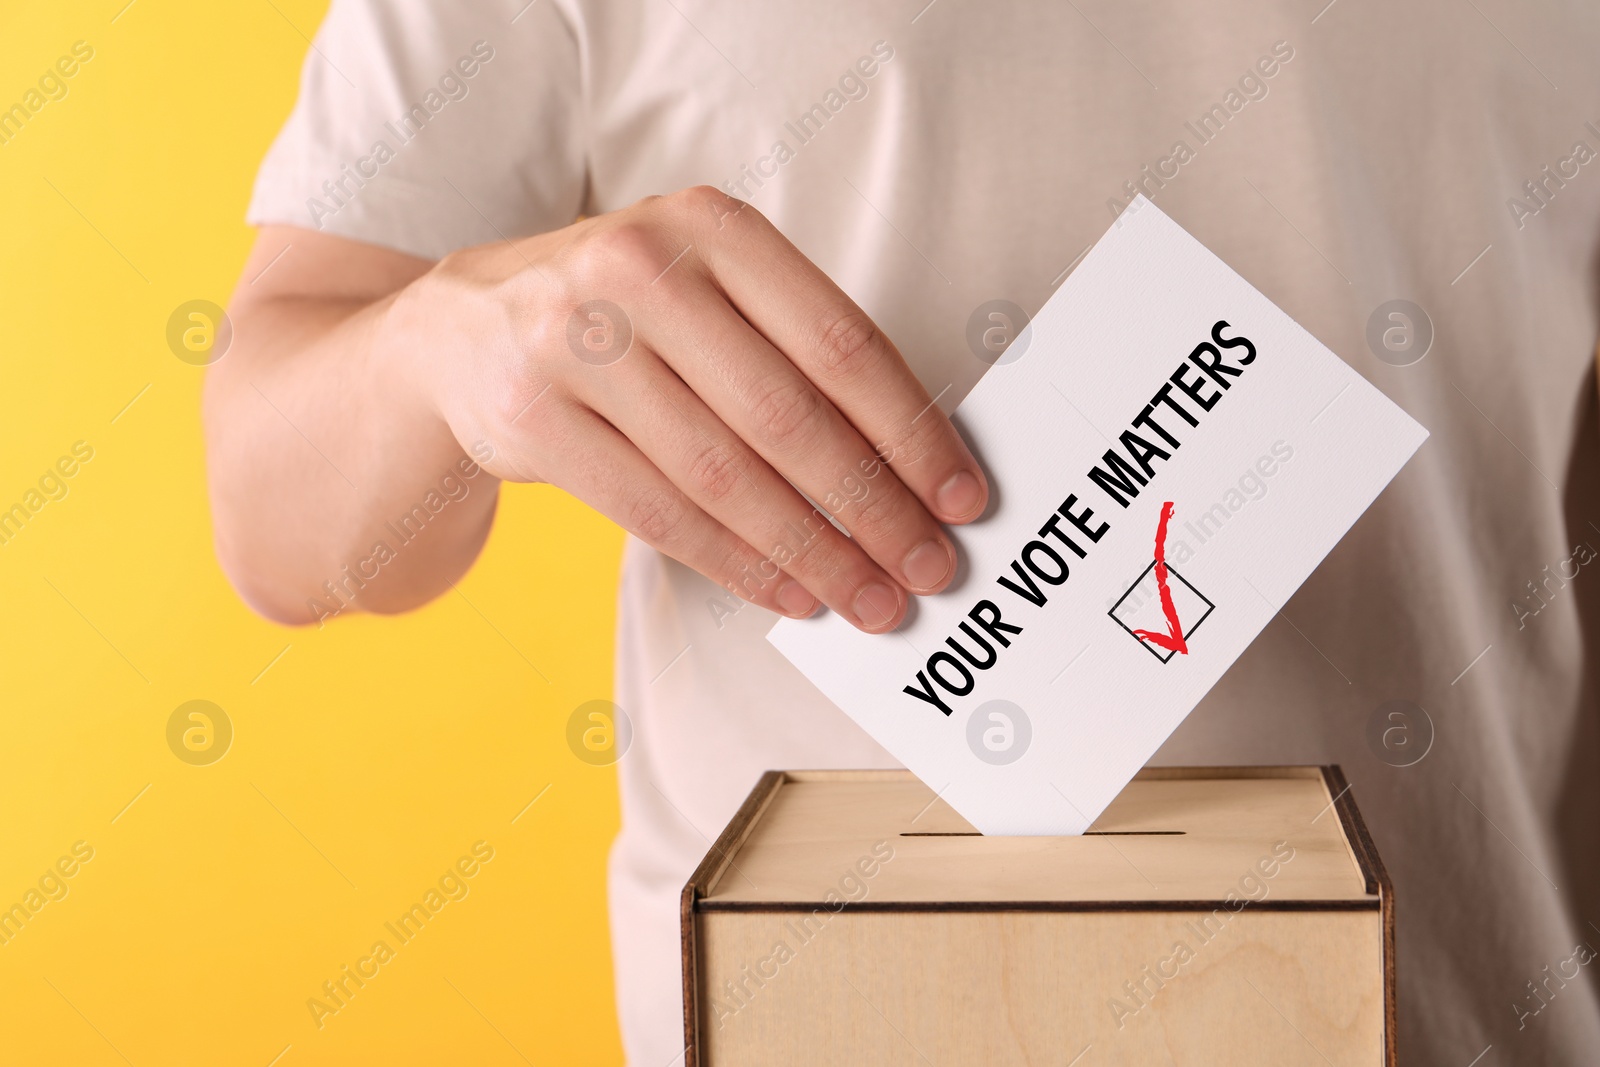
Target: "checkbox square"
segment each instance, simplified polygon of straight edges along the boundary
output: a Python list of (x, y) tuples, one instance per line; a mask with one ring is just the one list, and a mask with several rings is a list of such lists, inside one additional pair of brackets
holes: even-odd
[[(1107, 612), (1134, 640), (1165, 665), (1177, 653), (1159, 647), (1137, 636), (1135, 631), (1140, 629), (1160, 633), (1168, 632), (1167, 621), (1160, 601), (1158, 584), (1154, 573), (1155, 563), (1154, 559)], [(1167, 566), (1168, 586), (1179, 621), (1181, 634), (1186, 641), (1215, 609), (1214, 604), (1189, 582), (1169, 562)]]

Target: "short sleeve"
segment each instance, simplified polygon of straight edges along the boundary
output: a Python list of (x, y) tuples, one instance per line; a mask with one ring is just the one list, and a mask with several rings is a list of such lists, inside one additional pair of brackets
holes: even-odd
[(460, 247), (555, 229), (573, 222), (583, 203), (586, 179), (583, 98), (577, 40), (553, 0), (335, 0), (306, 57), (297, 103), (261, 165), (246, 219), (253, 225), (290, 223), (434, 259)]

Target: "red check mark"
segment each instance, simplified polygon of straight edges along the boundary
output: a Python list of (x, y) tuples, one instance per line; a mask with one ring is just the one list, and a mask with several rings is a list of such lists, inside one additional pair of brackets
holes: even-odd
[(1168, 627), (1168, 633), (1164, 634), (1141, 629), (1133, 631), (1136, 637), (1169, 651), (1187, 655), (1188, 651), (1168, 584), (1168, 570), (1165, 558), (1165, 542), (1168, 524), (1174, 509), (1174, 502), (1168, 501), (1163, 504), (1155, 539), (1154, 558), (1154, 568), (1160, 600)]

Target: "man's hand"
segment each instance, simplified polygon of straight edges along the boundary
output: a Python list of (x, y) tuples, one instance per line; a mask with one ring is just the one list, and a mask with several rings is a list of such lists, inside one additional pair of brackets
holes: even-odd
[[(295, 427), (310, 441), (336, 440), (348, 483), (376, 487), (375, 497), (302, 463), (322, 484), (319, 499), (348, 497), (324, 535), (351, 544), (304, 554), (332, 562), (468, 449), (498, 478), (560, 485), (646, 541), (750, 601), (797, 618), (825, 603), (864, 630), (879, 633), (899, 624), (909, 592), (936, 593), (954, 576), (955, 551), (940, 525), (976, 519), (987, 503), (987, 486), (975, 460), (891, 343), (864, 313), (754, 209), (704, 186), (643, 202), (551, 233), (459, 251), (434, 266), (349, 242), (285, 230), (263, 245), (297, 243), (277, 267), (276, 295), (241, 292), (234, 303), (235, 337), (255, 342), (217, 365), (209, 406), (219, 545), (247, 542), (242, 525), (306, 502), (282, 498), (293, 481), (236, 468), (290, 463), (274, 449), (227, 441), (242, 429), (225, 407), (261, 402), (237, 381), (276, 368), (275, 389), (298, 396), (334, 385), (316, 363), (340, 362), (339, 386), (361, 389), (329, 424), (330, 405), (279, 400), (315, 425)], [(397, 587), (369, 598), (379, 611), (419, 603), (463, 571), (485, 536), (490, 511), (463, 508), (426, 557), (408, 561)], [(397, 260), (376, 273), (410, 281), (391, 296), (350, 299), (347, 263), (332, 307), (298, 277), (315, 262), (287, 271), (297, 253), (312, 261), (325, 243)], [(257, 606), (298, 600), (267, 591), (246, 550), (221, 554)], [(301, 594), (324, 577), (278, 549), (272, 569)], [(841, 533), (800, 494), (818, 502), (851, 536)], [(404, 441), (401, 455), (387, 454), (381, 443)], [(268, 492), (240, 492), (239, 481)]]

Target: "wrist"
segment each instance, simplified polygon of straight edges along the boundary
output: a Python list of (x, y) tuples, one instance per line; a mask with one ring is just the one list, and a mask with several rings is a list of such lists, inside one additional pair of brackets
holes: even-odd
[(463, 364), (463, 352), (470, 352), (475, 341), (460, 326), (470, 319), (456, 311), (454, 287), (440, 279), (440, 263), (433, 268), (399, 290), (372, 306), (368, 341), (365, 347), (370, 366), (366, 379), (374, 384), (375, 400), (390, 407), (390, 424), (404, 427), (406, 441), (393, 444), (418, 460), (452, 460), (471, 453), (471, 442), (459, 415), (462, 405), (458, 394), (473, 375)]

